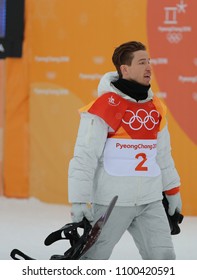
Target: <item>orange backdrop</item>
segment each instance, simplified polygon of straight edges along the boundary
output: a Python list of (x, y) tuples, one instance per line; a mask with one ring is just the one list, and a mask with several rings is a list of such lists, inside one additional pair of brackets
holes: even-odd
[[(22, 59), (6, 59), (6, 76), (5, 83), (6, 103), (4, 153), (4, 194), (8, 196), (21, 197), (33, 196), (47, 202), (60, 203), (68, 203), (67, 196), (67, 170), (69, 161), (72, 155), (79, 121), (78, 109), (96, 97), (96, 91), (99, 79), (105, 72), (115, 70), (110, 60), (114, 48), (123, 42), (131, 40), (137, 40), (142, 41), (146, 44), (151, 55), (154, 73), (152, 83), (153, 90), (159, 95), (163, 97), (169, 109), (169, 120), (174, 159), (182, 180), (183, 208), (185, 215), (197, 215), (197, 205), (195, 199), (197, 192), (194, 187), (197, 178), (195, 170), (197, 150), (196, 145), (197, 131), (190, 126), (188, 131), (187, 123), (191, 123), (196, 116), (196, 90), (189, 86), (193, 98), (190, 103), (192, 107), (192, 115), (180, 108), (185, 103), (179, 94), (184, 77), (194, 77), (192, 82), (186, 85), (196, 85), (195, 74), (181, 71), (174, 76), (176, 64), (171, 64), (171, 59), (185, 56), (185, 60), (191, 67), (187, 65), (187, 69), (196, 69), (196, 64), (197, 55), (195, 50), (187, 61), (188, 52), (182, 50), (188, 39), (196, 38), (197, 33), (193, 23), (194, 15), (197, 5), (195, 0), (186, 2), (187, 6), (180, 7), (178, 0), (162, 1), (148, 0), (94, 0), (81, 0), (77, 2), (64, 0), (26, 0), (25, 25), (25, 37), (23, 55)], [(180, 121), (179, 114), (184, 111), (184, 122)], [(186, 27), (192, 26), (192, 31), (186, 32)], [(174, 15), (167, 14), (169, 9), (174, 11)], [(172, 44), (169, 40), (181, 40)], [(176, 94), (176, 101), (171, 97)], [(154, 5), (159, 2), (164, 3), (159, 5)], [(161, 43), (158, 43), (158, 36)]]

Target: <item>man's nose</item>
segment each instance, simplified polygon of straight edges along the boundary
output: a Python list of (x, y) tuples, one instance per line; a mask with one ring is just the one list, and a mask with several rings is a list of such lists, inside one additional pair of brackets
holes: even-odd
[(147, 70), (151, 71), (152, 69), (151, 64), (149, 62), (146, 67), (146, 71)]

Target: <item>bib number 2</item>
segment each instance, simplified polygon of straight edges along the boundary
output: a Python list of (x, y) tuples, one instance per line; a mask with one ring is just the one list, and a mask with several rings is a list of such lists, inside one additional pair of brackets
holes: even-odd
[(148, 167), (146, 166), (145, 165), (146, 160), (147, 162), (147, 157), (145, 153), (140, 153), (136, 155), (135, 158), (138, 159), (140, 158), (141, 160), (138, 164), (135, 169), (135, 171), (148, 171)]

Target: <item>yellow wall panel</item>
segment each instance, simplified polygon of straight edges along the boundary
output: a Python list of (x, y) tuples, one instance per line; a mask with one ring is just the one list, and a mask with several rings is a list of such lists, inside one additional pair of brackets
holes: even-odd
[[(35, 94), (33, 87), (32, 88), (30, 107), (31, 107), (30, 114), (30, 176), (30, 195), (37, 197), (44, 201), (58, 203), (67, 203), (67, 171), (68, 163), (73, 153), (73, 146), (75, 141), (77, 130), (76, 124), (78, 123), (79, 119), (78, 109), (82, 106), (82, 101), (73, 94), (61, 95), (63, 96)], [(34, 87), (41, 89), (42, 87), (46, 90), (47, 85), (37, 84)], [(48, 85), (52, 89), (57, 90), (61, 90), (60, 88), (53, 85)]]

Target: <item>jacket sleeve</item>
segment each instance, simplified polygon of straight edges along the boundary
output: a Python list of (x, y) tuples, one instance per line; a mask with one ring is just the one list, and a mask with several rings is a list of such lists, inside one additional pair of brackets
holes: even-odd
[(167, 124), (166, 124), (162, 130), (158, 133), (157, 154), (157, 161), (160, 167), (162, 175), (163, 191), (170, 190), (172, 189), (180, 186), (180, 178), (175, 166), (174, 161), (171, 154), (171, 150), (170, 137)]
[(95, 173), (98, 165), (99, 158), (101, 157), (104, 147), (107, 138), (108, 128), (107, 124), (99, 117), (89, 113), (85, 112), (81, 114), (80, 124), (79, 126), (78, 133), (74, 150), (74, 155), (69, 164), (68, 175), (68, 191), (69, 201), (72, 203), (79, 202), (84, 203), (91, 202), (91, 198)]

